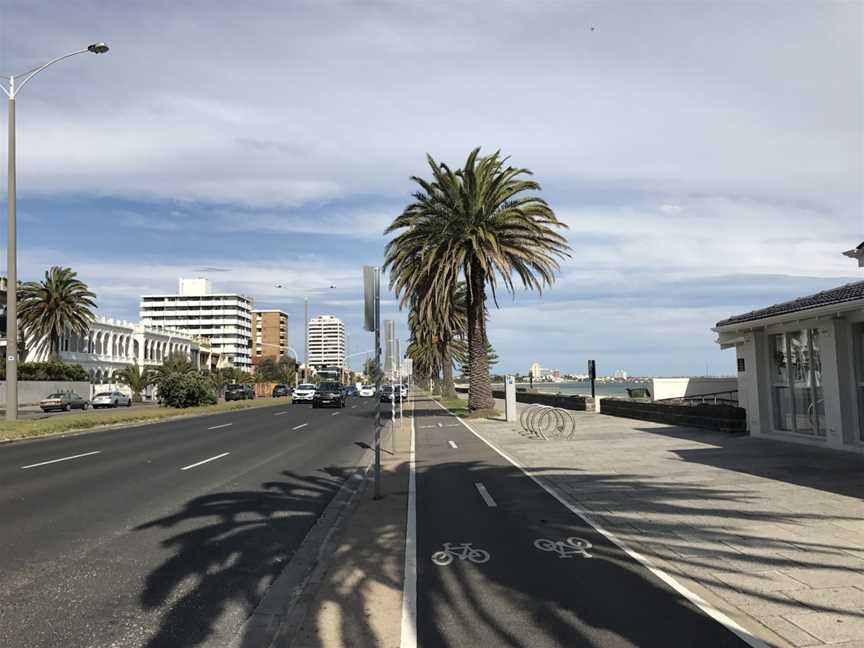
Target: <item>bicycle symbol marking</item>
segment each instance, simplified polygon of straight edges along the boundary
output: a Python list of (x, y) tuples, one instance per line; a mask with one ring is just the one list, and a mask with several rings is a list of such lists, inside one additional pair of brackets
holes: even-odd
[(490, 554), (485, 550), (471, 547), (472, 543), (443, 543), (443, 550), (432, 554), (431, 559), (436, 565), (443, 566), (451, 564), (456, 557), (461, 561), (467, 560), (474, 563), (485, 563), (491, 558)]
[(592, 554), (588, 553), (587, 549), (593, 548), (591, 543), (581, 538), (575, 537), (569, 537), (564, 540), (558, 541), (542, 538), (538, 539), (534, 541), (534, 546), (541, 551), (552, 552), (557, 553), (559, 558), (568, 559), (578, 554), (585, 558), (591, 558)]

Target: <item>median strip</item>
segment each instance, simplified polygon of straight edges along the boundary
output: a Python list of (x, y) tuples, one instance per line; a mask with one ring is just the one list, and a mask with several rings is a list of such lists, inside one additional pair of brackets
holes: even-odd
[(309, 424), (307, 423), (303, 423), (292, 428), (292, 430), (297, 430), (307, 426)]
[(201, 461), (195, 463), (181, 468), (180, 470), (183, 471), (193, 468), (221, 458), (227, 456), (231, 452), (226, 452), (221, 454), (220, 454)]
[(206, 428), (208, 429), (206, 430), (213, 430), (231, 426), (234, 424), (232, 423), (226, 423), (224, 424), (218, 425)]
[(22, 469), (27, 469), (46, 465), (70, 460), (93, 455), (101, 453), (101, 451), (93, 451), (91, 452), (85, 453), (47, 461), (37, 463), (23, 466), (19, 467)]

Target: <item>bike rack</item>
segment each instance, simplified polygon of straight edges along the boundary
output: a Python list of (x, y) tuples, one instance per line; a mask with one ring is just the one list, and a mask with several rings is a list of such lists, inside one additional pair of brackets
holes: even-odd
[(575, 422), (571, 413), (566, 410), (546, 405), (539, 405), (535, 404), (524, 409), (520, 415), (520, 424), (524, 430), (537, 437), (544, 440), (557, 439), (572, 439), (575, 434)]

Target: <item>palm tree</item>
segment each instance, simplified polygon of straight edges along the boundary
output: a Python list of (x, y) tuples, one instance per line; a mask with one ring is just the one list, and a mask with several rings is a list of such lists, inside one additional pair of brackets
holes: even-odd
[(137, 364), (127, 366), (115, 374), (116, 377), (120, 383), (129, 386), (135, 402), (141, 402), (141, 392), (145, 390), (148, 386), (154, 383), (154, 373), (152, 369), (146, 368), (140, 369)]
[(94, 318), (95, 296), (71, 268), (56, 266), (52, 266), (45, 274), (44, 280), (40, 282), (27, 282), (22, 284), (18, 292), (18, 316), (23, 330), (38, 352), (47, 349), (51, 360), (56, 360), (60, 354), (59, 341), (61, 336), (72, 333), (84, 336)]
[(528, 169), (509, 166), (499, 152), (479, 157), (479, 147), (470, 153), (463, 168), (456, 171), (426, 155), (433, 177), (430, 181), (417, 177), (411, 179), (421, 187), (413, 196), (414, 200), (384, 233), (404, 230), (388, 243), (386, 250), (388, 264), (394, 275), (392, 284), (397, 293), (413, 292), (427, 276), (433, 278), (428, 290), (427, 309), (448, 302), (460, 277), (464, 277), (467, 285), (467, 314), (469, 370), (469, 410), (487, 409), (493, 407), (488, 360), (485, 311), (487, 285), (497, 306), (497, 291), (501, 285), (512, 294), (518, 281), (526, 288), (540, 291), (554, 281), (559, 259), (569, 256), (567, 240), (554, 229), (564, 227), (543, 198), (523, 193), (542, 189), (538, 182), (524, 177), (532, 174)]

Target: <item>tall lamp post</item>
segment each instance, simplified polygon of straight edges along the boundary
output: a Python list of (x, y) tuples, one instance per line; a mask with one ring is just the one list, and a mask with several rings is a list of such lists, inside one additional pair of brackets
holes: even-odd
[[(308, 302), (308, 295), (304, 295), (304, 371), (303, 369), (304, 382), (308, 382)], [(284, 289), (287, 288), (284, 284), (276, 284), (276, 288)], [(328, 288), (334, 289), (337, 287), (331, 284)]]
[(17, 339), (18, 335), (17, 316), (17, 291), (16, 174), (15, 110), (17, 93), (38, 73), (55, 63), (79, 54), (90, 53), (100, 54), (108, 52), (109, 48), (104, 42), (97, 42), (84, 49), (63, 55), (21, 74), (8, 76), (8, 88), (0, 84), (0, 88), (8, 98), (8, 162), (7, 225), (7, 316), (6, 345), (6, 421), (17, 421), (18, 396), (17, 375)]

